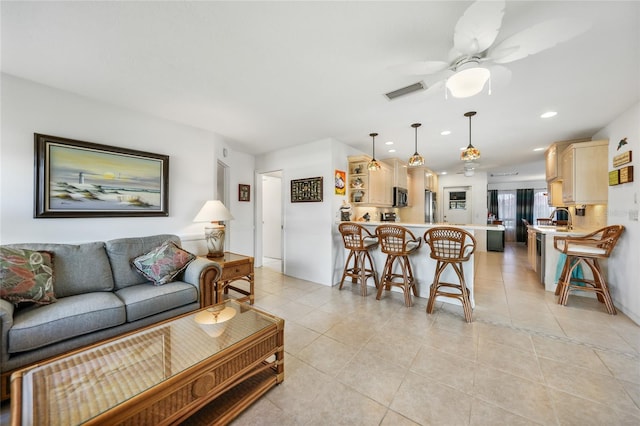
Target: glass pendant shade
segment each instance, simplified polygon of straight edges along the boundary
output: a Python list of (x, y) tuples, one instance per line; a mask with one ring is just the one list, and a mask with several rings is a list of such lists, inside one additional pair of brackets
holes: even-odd
[(410, 158), (408, 162), (408, 165), (412, 167), (421, 166), (425, 164), (424, 158), (418, 153), (417, 148), (417, 130), (421, 125), (421, 123), (415, 123), (411, 125), (415, 130), (415, 152)]
[(471, 140), (471, 118), (477, 113), (475, 111), (464, 113), (464, 116), (469, 118), (469, 143), (466, 149), (461, 152), (461, 160), (466, 161), (472, 161), (480, 158), (480, 151), (472, 145)]
[(367, 169), (370, 171), (377, 171), (381, 169), (381, 165), (380, 164), (375, 158), (375, 137), (379, 134), (377, 133), (370, 133), (369, 136), (371, 136), (373, 141), (373, 146), (372, 157), (371, 161), (367, 164)]
[(447, 80), (446, 85), (452, 96), (459, 98), (464, 98), (473, 96), (479, 93), (483, 90), (484, 86), (490, 77), (490, 72), (488, 69), (479, 67), (472, 67), (457, 72)]

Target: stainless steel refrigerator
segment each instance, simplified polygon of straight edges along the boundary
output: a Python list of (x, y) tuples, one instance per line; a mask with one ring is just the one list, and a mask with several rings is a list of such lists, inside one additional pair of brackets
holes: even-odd
[(425, 223), (433, 223), (437, 222), (436, 211), (437, 213), (437, 193), (426, 189), (425, 194)]

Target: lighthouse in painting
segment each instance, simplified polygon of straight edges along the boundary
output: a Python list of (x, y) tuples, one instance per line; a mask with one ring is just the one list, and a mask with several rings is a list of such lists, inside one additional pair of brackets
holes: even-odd
[(84, 184), (84, 172), (79, 172), (78, 183), (80, 184)]

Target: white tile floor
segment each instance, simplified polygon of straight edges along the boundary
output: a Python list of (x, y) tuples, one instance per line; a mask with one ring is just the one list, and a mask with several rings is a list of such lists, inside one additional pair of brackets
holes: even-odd
[(372, 289), (364, 299), (356, 286), (340, 290), (281, 275), (278, 264), (267, 263), (256, 271), (256, 306), (285, 318), (285, 382), (270, 391), (235, 421), (233, 425), (357, 425), (428, 425), (432, 424), (489, 425), (566, 425), (640, 425), (640, 328), (624, 315), (610, 316), (595, 299), (571, 296), (567, 307), (557, 305), (555, 295), (545, 291), (527, 265), (526, 247), (512, 244), (502, 253), (477, 253), (476, 258), (476, 306), (473, 324), (465, 324), (460, 307), (439, 303), (433, 315), (425, 314), (426, 299), (416, 299), (413, 308), (405, 308), (400, 294), (386, 294), (378, 302)]
[[(521, 245), (508, 245), (504, 253), (477, 253), (476, 258), (476, 306), (473, 324), (465, 323), (460, 307), (438, 303), (432, 316), (425, 313), (426, 299), (416, 299), (413, 308), (405, 308), (401, 294), (386, 294), (377, 302), (373, 288), (364, 299), (356, 286), (340, 290), (281, 275), (277, 261), (265, 262), (265, 266), (256, 270), (256, 306), (285, 318), (285, 381), (256, 402), (235, 421), (233, 425), (450, 425), (640, 425), (640, 328), (624, 315), (610, 316), (595, 299), (571, 296), (567, 307), (557, 305), (554, 294), (545, 291), (527, 265), (526, 248)], [(9, 422), (6, 403), (0, 416), (3, 425)]]

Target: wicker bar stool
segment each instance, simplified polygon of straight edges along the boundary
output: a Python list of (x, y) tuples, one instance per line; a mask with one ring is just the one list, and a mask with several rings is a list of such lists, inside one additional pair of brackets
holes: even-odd
[[(416, 238), (413, 233), (406, 228), (398, 225), (388, 225), (384, 224), (377, 227), (375, 232), (380, 241), (381, 251), (387, 255), (376, 298), (378, 301), (381, 298), (383, 289), (390, 290), (393, 285), (402, 288), (404, 295), (405, 305), (408, 307), (412, 306), (411, 291), (416, 296), (418, 295), (416, 284), (409, 259), (409, 255), (417, 250), (421, 245), (421, 241), (420, 237)], [(401, 272), (397, 272), (396, 264), (399, 268)]]
[[(558, 296), (558, 303), (563, 305), (567, 304), (569, 294), (571, 290), (590, 291), (596, 293), (598, 300), (604, 304), (609, 314), (613, 315), (617, 313), (610, 294), (609, 289), (597, 259), (608, 258), (625, 228), (621, 225), (613, 225), (598, 230), (582, 237), (568, 236), (554, 236), (554, 248), (567, 256), (555, 292)], [(581, 278), (572, 277), (573, 272), (581, 263), (589, 267), (593, 275), (593, 280)]]
[[(436, 298), (440, 296), (458, 299), (462, 304), (466, 322), (472, 322), (472, 308), (468, 289), (466, 283), (462, 263), (468, 261), (476, 249), (476, 241), (473, 235), (463, 229), (451, 227), (434, 227), (426, 231), (424, 235), (425, 243), (429, 244), (431, 251), (429, 256), (437, 261), (434, 279), (430, 287), (430, 294), (426, 310), (428, 314), (432, 313)], [(458, 284), (454, 283), (440, 282), (440, 276), (449, 264), (453, 268), (459, 280)]]
[(361, 225), (350, 222), (344, 222), (339, 224), (339, 230), (342, 236), (345, 248), (350, 250), (345, 265), (340, 283), (339, 289), (342, 289), (345, 278), (351, 277), (353, 284), (359, 283), (361, 287), (361, 292), (362, 296), (367, 296), (367, 287), (366, 283), (369, 278), (373, 278), (377, 289), (379, 285), (377, 273), (370, 255), (369, 250), (378, 244), (378, 238), (370, 233), (366, 228)]

